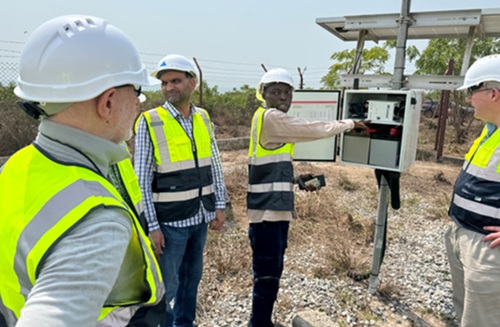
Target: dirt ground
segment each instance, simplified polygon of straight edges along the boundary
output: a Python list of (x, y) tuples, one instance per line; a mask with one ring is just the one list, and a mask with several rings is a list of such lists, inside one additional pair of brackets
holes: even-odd
[[(294, 162), (295, 174), (308, 173), (325, 175), (327, 186), (317, 193), (296, 192), (296, 206), (297, 218), (291, 225), (287, 255), (286, 273), (295, 272), (314, 278), (337, 279), (344, 280), (347, 272), (366, 272), (370, 267), (373, 251), (374, 220), (376, 220), (379, 196), (377, 182), (372, 168), (336, 162)], [(199, 295), (199, 326), (212, 326), (217, 318), (210, 315), (213, 309), (236, 298), (248, 300), (251, 289), (251, 253), (246, 233), (248, 226), (246, 215), (247, 163), (247, 149), (221, 152), (225, 178), (234, 216), (228, 219), (224, 232), (217, 234), (211, 232), (207, 241), (206, 264)], [(460, 170), (460, 164), (440, 163), (433, 160), (428, 161), (416, 160), (412, 166), (400, 175), (401, 210), (396, 211), (389, 207), (388, 216), (411, 217), (418, 216), (440, 225), (448, 222), (447, 212), (454, 182)], [(432, 153), (435, 139), (435, 121), (423, 119), (419, 135), (419, 149)], [(480, 122), (471, 134), (469, 143), (458, 145), (450, 142), (445, 144), (444, 155), (458, 158), (463, 156), (481, 128)], [(278, 300), (274, 314), (290, 325), (290, 314), (296, 310), (291, 300), (282, 296)], [(405, 313), (389, 312), (385, 321), (377, 321), (376, 326), (415, 326), (414, 322), (404, 317)], [(450, 326), (448, 320), (423, 308), (416, 315), (430, 326), (441, 327)], [(362, 303), (359, 317), (370, 316), (381, 305), (381, 299), (374, 298)], [(410, 223), (393, 224), (388, 230), (388, 240), (396, 236), (403, 228), (413, 228)], [(219, 309), (218, 316), (231, 316), (231, 310)], [(388, 293), (395, 292), (394, 285), (381, 285)], [(340, 326), (349, 326), (343, 317), (335, 317)], [(304, 254), (303, 248), (318, 250)], [(452, 137), (454, 131), (447, 131), (447, 138)], [(242, 321), (248, 318), (241, 312)], [(235, 323), (230, 326), (241, 326), (245, 324)], [(346, 308), (353, 307), (348, 302)]]
[[(312, 277), (331, 278), (342, 278), (346, 271), (367, 271), (370, 267), (373, 251), (373, 223), (377, 217), (378, 191), (374, 170), (370, 168), (331, 162), (296, 162), (294, 165), (296, 174), (303, 173), (324, 174), (328, 185), (316, 194), (296, 193), (296, 209), (298, 217), (291, 226), (289, 238), (288, 262), (285, 270), (299, 272)], [(231, 200), (234, 217), (229, 220), (224, 233), (210, 236), (207, 245), (207, 265), (200, 291), (200, 305), (207, 308), (227, 301), (225, 296), (236, 293), (238, 297), (247, 297), (251, 292), (251, 255), (246, 233), (248, 223), (246, 219), (247, 150), (221, 152), (226, 182)], [(447, 221), (447, 211), (453, 183), (460, 170), (460, 166), (429, 161), (416, 161), (408, 170), (402, 173), (400, 181), (401, 204), (402, 208), (397, 212), (389, 207), (389, 218), (393, 215), (407, 216), (411, 219), (412, 215), (426, 216), (428, 220), (442, 223)], [(412, 321), (403, 319), (403, 314), (389, 313), (383, 324), (377, 323), (376, 326), (414, 326)], [(423, 311), (416, 314), (430, 326), (441, 327), (450, 326), (439, 317)], [(284, 316), (297, 309), (281, 297), (276, 307), (276, 316)], [(364, 305), (367, 316), (381, 306), (380, 299), (374, 298)], [(200, 319), (205, 318), (208, 322), (199, 326), (210, 326), (214, 318), (204, 317), (205, 308), (200, 308)], [(325, 250), (312, 253), (307, 259), (303, 257), (303, 248)], [(416, 208), (421, 201), (429, 204), (425, 212), (418, 212)], [(388, 231), (390, 240), (392, 234), (399, 230), (402, 226), (391, 226)], [(212, 285), (213, 280), (218, 281), (221, 286), (217, 287)], [(219, 294), (214, 298), (214, 286)], [(343, 317), (338, 317), (338, 322), (342, 322)], [(214, 301), (206, 301), (205, 296)]]

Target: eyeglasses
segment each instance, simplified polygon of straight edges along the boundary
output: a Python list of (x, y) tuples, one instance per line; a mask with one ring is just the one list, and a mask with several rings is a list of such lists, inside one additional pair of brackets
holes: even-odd
[(487, 91), (491, 90), (493, 88), (483, 88), (484, 84), (483, 83), (479, 83), (481, 84), (470, 86), (467, 90), (467, 96), (470, 97), (474, 94), (478, 92)]
[(132, 86), (134, 89), (134, 90), (136, 97), (138, 97), (140, 96), (142, 91), (142, 87), (140, 85), (126, 84), (124, 85), (114, 87), (116, 88), (120, 88)]

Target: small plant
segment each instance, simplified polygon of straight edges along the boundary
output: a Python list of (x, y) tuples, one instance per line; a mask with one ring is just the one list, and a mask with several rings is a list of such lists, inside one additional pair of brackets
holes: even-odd
[(344, 174), (341, 174), (337, 177), (339, 177), (339, 186), (344, 190), (350, 192), (356, 191), (360, 189), (360, 185), (353, 182)]
[(435, 181), (449, 185), (453, 184), (448, 180), (442, 171), (440, 171), (434, 175), (433, 178)]
[(443, 193), (439, 194), (435, 197), (435, 201), (434, 205), (430, 208), (429, 209), (428, 213), (430, 218), (435, 219), (441, 219), (448, 220), (449, 218), (448, 211), (451, 199), (449, 194), (443, 192)]
[(401, 199), (402, 205), (402, 206), (410, 208), (418, 207), (420, 205), (421, 199), (421, 198), (415, 195), (413, 195), (411, 196), (405, 197)]
[(379, 286), (379, 290), (380, 294), (384, 295), (385, 297), (390, 298), (398, 297), (400, 294), (400, 286), (396, 285), (392, 283), (383, 283)]

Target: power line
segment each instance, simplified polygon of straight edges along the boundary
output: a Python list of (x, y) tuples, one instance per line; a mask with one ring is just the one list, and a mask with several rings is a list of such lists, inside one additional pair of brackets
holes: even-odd
[(0, 40), (0, 43), (4, 43), (17, 44), (23, 44), (24, 46), (25, 42), (14, 41), (4, 40)]
[(19, 53), (20, 55), (21, 51), (17, 50), (4, 49), (0, 49), (0, 51), (14, 53)]
[[(261, 67), (262, 63), (253, 63), (213, 59), (197, 58), (205, 77), (204, 79), (209, 82), (225, 88), (229, 87), (234, 88), (235, 84), (248, 85), (256, 85), (261, 77), (263, 72)], [(305, 80), (304, 85), (317, 85), (321, 79), (329, 70), (330, 68), (310, 67), (304, 75)], [(0, 48), (0, 58), (11, 59), (19, 59), (20, 55), (22, 51), (18, 50), (4, 48)], [(149, 61), (143, 61), (149, 71), (156, 69), (157, 61), (148, 60)], [(164, 54), (153, 53), (149, 52), (139, 52), (141, 55), (152, 56), (160, 58), (164, 57)], [(0, 43), (20, 45), (24, 45), (25, 42), (6, 40), (0, 40)], [(289, 70), (292, 74), (296, 71), (296, 67), (293, 68), (265, 63), (268, 67), (281, 67)], [(314, 76), (322, 76), (318, 78)], [(9, 53), (14, 55), (8, 55)]]
[(204, 61), (216, 63), (221, 63), (235, 65), (250, 66), (254, 66), (259, 65), (260, 67), (260, 64), (243, 63), (239, 62), (234, 62), (218, 60), (204, 59), (199, 58), (201, 59), (198, 60)]
[[(227, 69), (211, 66), (203, 66), (204, 70), (219, 70), (224, 71), (241, 72), (256, 72), (256, 70), (251, 70), (233, 69)], [(261, 72), (261, 70), (259, 67), (258, 71)]]

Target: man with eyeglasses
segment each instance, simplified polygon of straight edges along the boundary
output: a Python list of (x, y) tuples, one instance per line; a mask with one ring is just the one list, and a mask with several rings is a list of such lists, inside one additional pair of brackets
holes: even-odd
[(140, 85), (150, 85), (150, 81), (137, 50), (129, 38), (120, 30), (101, 18), (84, 15), (68, 15), (49, 20), (34, 31), (24, 46), (20, 59), (20, 75), (14, 93), (23, 100), (19, 106), (33, 117), (41, 120), (36, 141), (12, 155), (0, 171), (0, 310), (8, 326), (157, 326), (162, 320), (161, 311), (153, 321), (147, 321), (151, 316), (139, 308), (162, 303), (164, 289), (160, 269), (145, 230), (140, 189), (124, 141), (131, 137), (133, 124), (139, 112)]
[(446, 232), (445, 239), (453, 286), (453, 302), (458, 320), (462, 327), (485, 327), (498, 326), (500, 319), (500, 230), (500, 132), (497, 128), (500, 124), (500, 55), (491, 55), (477, 60), (468, 70), (465, 76), (464, 83), (458, 90), (465, 90), (469, 93), (467, 100), (474, 107), (475, 117), (485, 122), (485, 126), (480, 136), (475, 140), (466, 156), (462, 169), (455, 183), (449, 213), (453, 223)]
[(192, 105), (190, 98), (199, 81), (194, 64), (182, 55), (170, 54), (161, 59), (151, 76), (160, 80), (165, 103), (142, 114), (137, 125), (137, 134), (135, 140), (135, 166), (145, 201), (145, 211), (151, 237), (155, 245), (155, 250), (160, 259), (160, 264), (165, 282), (167, 322), (163, 327), (193, 327), (196, 315), (197, 292), (203, 269), (203, 252), (206, 241), (208, 228), (219, 231), (224, 224), (225, 188), (220, 157), (214, 135), (212, 123), (206, 110)]

